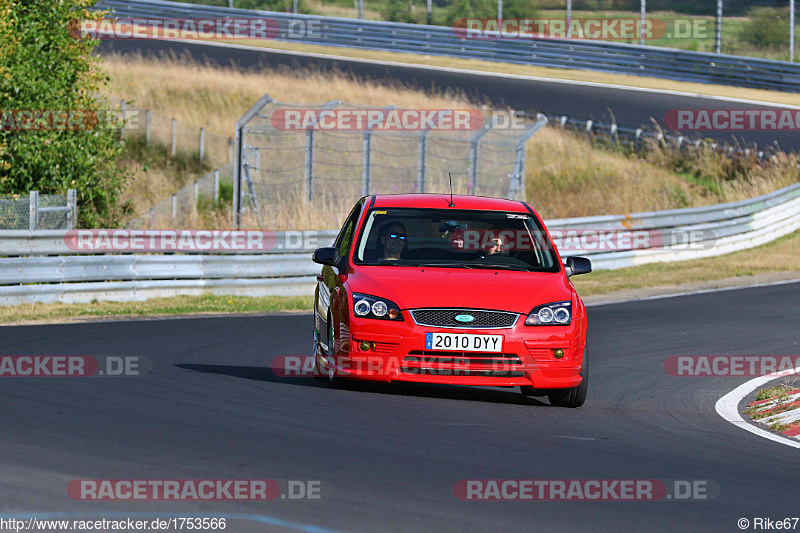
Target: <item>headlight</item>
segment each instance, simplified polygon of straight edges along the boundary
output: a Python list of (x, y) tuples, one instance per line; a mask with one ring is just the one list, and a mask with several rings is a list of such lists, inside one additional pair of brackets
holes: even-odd
[(541, 305), (534, 308), (529, 314), (524, 324), (531, 326), (540, 325), (569, 325), (571, 322), (571, 301), (566, 301), (562, 302), (557, 302)]
[(353, 293), (353, 308), (355, 316), (363, 318), (403, 321), (403, 318), (399, 308), (395, 303), (389, 300), (369, 295), (358, 293)]

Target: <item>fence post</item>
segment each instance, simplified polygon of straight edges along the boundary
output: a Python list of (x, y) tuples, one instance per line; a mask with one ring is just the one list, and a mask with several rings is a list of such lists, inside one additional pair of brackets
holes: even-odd
[[(240, 197), (241, 193), (242, 167), (242, 134), (243, 126), (237, 121), (235, 133), (235, 147), (234, 174), (234, 178), (232, 200), (232, 223), (233, 229), (238, 230), (240, 227), (240, 218), (241, 202)], [(241, 124), (245, 123), (241, 118)]]
[(121, 101), (121, 111), (122, 125), (120, 129), (120, 139), (124, 139), (125, 128), (126, 112), (126, 102), (123, 98)]
[(790, 31), (789, 47), (790, 49), (790, 57), (789, 61), (794, 62), (795, 33), (795, 0), (790, 0), (790, 25), (789, 23)]
[[(313, 201), (314, 191), (314, 130), (309, 128), (306, 132), (304, 162), (304, 196), (309, 202)], [(322, 120), (322, 118), (331, 112), (331, 110), (341, 103), (339, 100), (331, 100), (325, 104), (318, 120)]]
[(513, 173), (509, 176), (510, 180), (508, 198), (514, 200), (525, 200), (524, 185), (526, 165), (525, 141), (520, 141), (516, 147), (515, 164)]
[(214, 171), (214, 204), (217, 205), (219, 204), (220, 186), (219, 175), (219, 171), (218, 169)]
[(148, 110), (146, 110), (146, 145), (149, 146), (151, 141), (151, 112), (148, 108)]
[(177, 122), (175, 118), (173, 118), (172, 121), (172, 141), (171, 156), (174, 158), (176, 155), (176, 146), (177, 136), (176, 134)]
[(369, 195), (371, 186), (371, 159), (372, 131), (368, 129), (364, 131), (362, 146), (362, 180), (361, 195), (365, 196)]
[(313, 164), (314, 156), (313, 152), (314, 134), (313, 128), (306, 131), (304, 160), (304, 172), (305, 176), (304, 187), (304, 196), (310, 203), (313, 199)]
[(204, 128), (200, 128), (200, 141), (199, 160), (202, 162), (204, 159), (204, 152), (205, 136), (205, 132)]
[(199, 184), (198, 180), (196, 180), (193, 185), (194, 205), (196, 211), (198, 207), (199, 197)]
[(39, 199), (39, 195), (38, 191), (30, 191), (29, 208), (29, 228), (32, 232), (38, 229), (39, 215), (38, 217)]
[(173, 222), (177, 217), (177, 197), (174, 193), (172, 196), (172, 216)]
[(416, 192), (420, 193), (424, 193), (426, 188), (426, 169), (427, 147), (427, 141), (430, 130), (426, 130), (421, 132), (418, 144), (418, 154), (417, 175)]
[(471, 140), (468, 164), (469, 164), (468, 175), (469, 176), (468, 191), (469, 193), (469, 183), (473, 184), (471, 194), (477, 194), (478, 179), (478, 150), (480, 139), (494, 127), (499, 117), (495, 115), (490, 122), (482, 127), (472, 136)]
[(525, 175), (526, 169), (526, 142), (549, 122), (544, 115), (539, 114), (535, 124), (527, 129), (527, 131), (517, 140), (514, 173), (510, 176), (509, 191), (507, 197), (511, 199), (526, 201)]
[(67, 194), (67, 206), (69, 209), (67, 213), (68, 225), (68, 229), (76, 229), (77, 225), (77, 195), (75, 189), (68, 189)]
[(149, 229), (154, 229), (155, 221), (155, 210), (156, 209), (152, 208), (149, 211)]

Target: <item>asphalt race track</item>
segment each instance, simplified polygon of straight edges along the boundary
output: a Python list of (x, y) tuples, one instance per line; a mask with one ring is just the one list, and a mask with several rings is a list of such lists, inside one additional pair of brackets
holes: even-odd
[[(506, 389), (423, 386), (363, 386), (340, 391), (312, 378), (279, 378), (268, 369), (274, 356), (307, 353), (311, 339), (311, 315), (207, 318), (7, 327), (0, 329), (0, 355), (140, 355), (153, 361), (153, 371), (139, 378), (0, 378), (0, 516), (69, 512), (103, 516), (218, 516), (250, 515), (250, 520), (233, 520), (226, 531), (674, 531), (738, 531), (737, 519), (798, 517), (797, 473), (800, 463), (796, 450), (745, 432), (715, 414), (715, 401), (747, 378), (670, 377), (662, 366), (669, 355), (799, 355), (800, 283), (590, 307), (591, 386), (586, 406), (576, 410), (555, 408)], [(624, 479), (703, 480), (720, 492), (708, 501), (467, 502), (455, 498), (452, 487), (460, 479)], [(227, 502), (98, 502), (70, 500), (65, 490), (70, 480), (93, 479), (271, 479), (321, 481), (324, 497), (314, 501)]]
[[(673, 109), (756, 109), (770, 107), (686, 95), (638, 91), (627, 88), (602, 87), (542, 80), (504, 78), (467, 72), (441, 71), (430, 68), (398, 65), (383, 65), (363, 61), (314, 57), (267, 49), (245, 49), (228, 46), (213, 46), (197, 43), (151, 40), (104, 40), (99, 47), (100, 53), (133, 53), (145, 56), (188, 55), (201, 62), (252, 70), (281, 67), (292, 68), (313, 68), (325, 71), (332, 69), (353, 73), (357, 78), (380, 81), (400, 81), (412, 88), (441, 90), (454, 89), (462, 91), (475, 101), (507, 105), (519, 110), (534, 110), (610, 122), (611, 114), (619, 124), (633, 127), (652, 126), (651, 117), (662, 124), (666, 112)], [(730, 143), (756, 143), (760, 149), (777, 143), (784, 150), (800, 150), (800, 139), (794, 131), (737, 132), (735, 139), (731, 132), (704, 132), (702, 136)], [(347, 100), (347, 95), (331, 94), (330, 99)]]

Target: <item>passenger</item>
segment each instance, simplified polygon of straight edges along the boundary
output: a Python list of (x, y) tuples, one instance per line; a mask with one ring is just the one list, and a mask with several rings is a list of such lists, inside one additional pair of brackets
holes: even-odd
[(494, 238), (489, 241), (485, 247), (485, 256), (489, 256), (497, 254), (507, 254), (507, 250), (503, 249), (503, 241), (499, 238)]

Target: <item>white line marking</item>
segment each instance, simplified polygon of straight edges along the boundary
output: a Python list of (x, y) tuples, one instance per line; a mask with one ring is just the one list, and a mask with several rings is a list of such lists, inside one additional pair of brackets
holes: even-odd
[[(759, 387), (776, 378), (784, 376), (786, 371), (782, 371), (755, 378), (741, 385), (718, 400), (715, 406), (716, 412), (725, 420), (747, 431), (781, 444), (796, 448), (800, 448), (800, 442), (774, 434), (749, 423), (742, 418), (738, 410), (738, 406), (741, 400), (750, 393)], [(794, 369), (795, 373), (800, 372), (800, 366)]]
[[(477, 75), (510, 79), (527, 80), (561, 84), (635, 91), (660, 94), (699, 98), (790, 109), (800, 109), (800, 106), (796, 106), (765, 101), (692, 93), (680, 91), (593, 82), (511, 74), (459, 68), (428, 65), (342, 56), (308, 52), (302, 52), (238, 44), (205, 42), (205, 41), (177, 39), (155, 39), (171, 42), (247, 50), (289, 55), (294, 56), (357, 62), (387, 66), (410, 67), (427, 70)], [(515, 64), (498, 62), (502, 64), (514, 65)], [(648, 78), (658, 80), (662, 78)]]

